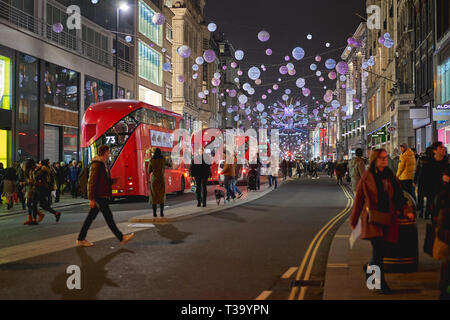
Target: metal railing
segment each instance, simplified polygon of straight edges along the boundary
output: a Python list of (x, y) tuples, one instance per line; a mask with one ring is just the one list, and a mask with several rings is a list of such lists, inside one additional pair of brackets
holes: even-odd
[[(86, 57), (95, 62), (111, 68), (111, 67), (115, 67), (115, 55), (104, 50), (92, 44), (85, 41), (68, 31), (55, 32), (52, 25), (48, 24), (44, 21), (34, 16), (20, 10), (1, 0), (0, 1), (0, 23), (4, 23), (6, 21), (8, 24), (33, 33), (40, 37), (71, 51), (81, 56)], [(134, 75), (134, 64), (128, 61), (118, 58), (118, 69), (123, 72)]]

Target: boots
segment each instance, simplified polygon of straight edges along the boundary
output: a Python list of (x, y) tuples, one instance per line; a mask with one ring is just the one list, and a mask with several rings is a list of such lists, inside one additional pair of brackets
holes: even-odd
[(43, 219), (45, 217), (45, 213), (44, 215), (39, 209), (37, 213), (38, 217), (37, 222), (40, 223)]
[(24, 225), (29, 225), (32, 221), (32, 219), (30, 215), (29, 215), (27, 219), (28, 220), (24, 222)]

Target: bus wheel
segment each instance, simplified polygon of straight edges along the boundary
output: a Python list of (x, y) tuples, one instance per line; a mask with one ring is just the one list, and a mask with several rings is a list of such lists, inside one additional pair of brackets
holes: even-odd
[(178, 195), (182, 195), (184, 193), (185, 187), (185, 181), (184, 176), (181, 176), (181, 190), (177, 192)]

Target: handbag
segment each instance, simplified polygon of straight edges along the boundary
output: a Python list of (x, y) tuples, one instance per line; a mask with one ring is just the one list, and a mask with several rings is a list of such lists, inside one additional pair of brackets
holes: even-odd
[(435, 230), (432, 224), (431, 223), (427, 223), (426, 228), (426, 233), (423, 247), (423, 251), (427, 254), (431, 256), (433, 256), (433, 252), (434, 242), (436, 238)]
[(443, 260), (447, 257), (448, 251), (448, 245), (444, 242), (440, 240), (438, 236), (438, 232), (435, 232), (435, 237), (432, 250), (432, 257), (437, 260)]
[(368, 213), (368, 218), (369, 216), (368, 222), (372, 224), (375, 224), (387, 226), (391, 224), (391, 213), (387, 212), (383, 212), (371, 209), (370, 210), (367, 206), (366, 209)]
[(191, 180), (191, 189), (192, 193), (196, 193), (196, 185), (195, 180)]

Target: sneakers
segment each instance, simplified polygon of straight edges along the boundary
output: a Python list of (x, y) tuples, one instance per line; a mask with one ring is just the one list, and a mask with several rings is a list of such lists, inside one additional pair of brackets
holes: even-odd
[(86, 240), (77, 240), (76, 243), (77, 246), (86, 247), (90, 247), (94, 246), (94, 244)]
[(56, 222), (60, 222), (59, 221), (61, 217), (61, 213), (60, 212), (56, 212), (55, 216), (56, 220)]
[(123, 239), (120, 243), (123, 245), (127, 244), (134, 236), (134, 233), (129, 233), (131, 234), (123, 235)]
[(243, 195), (243, 193), (238, 194), (238, 197), (236, 198), (240, 199)]
[(38, 210), (37, 214), (38, 216), (38, 220), (36, 220), (40, 223), (43, 219), (45, 217), (45, 213), (44, 215), (41, 211)]

